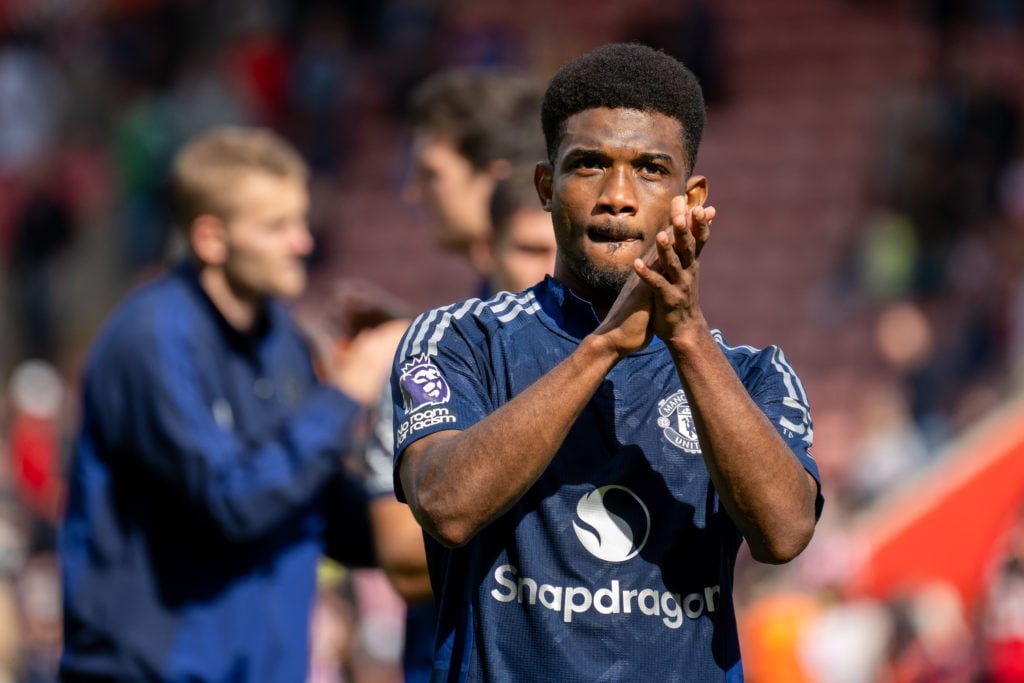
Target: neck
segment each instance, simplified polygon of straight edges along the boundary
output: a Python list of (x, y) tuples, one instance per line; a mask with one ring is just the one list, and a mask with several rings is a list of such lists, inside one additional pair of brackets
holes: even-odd
[(556, 265), (554, 276), (566, 288), (579, 298), (591, 304), (599, 320), (603, 321), (617, 298), (618, 292), (609, 294), (592, 288), (580, 279), (576, 277), (567, 269)]
[(206, 266), (201, 268), (199, 279), (202, 287), (220, 313), (231, 326), (241, 332), (248, 332), (255, 326), (261, 307), (262, 302), (245, 295), (233, 288), (223, 270)]

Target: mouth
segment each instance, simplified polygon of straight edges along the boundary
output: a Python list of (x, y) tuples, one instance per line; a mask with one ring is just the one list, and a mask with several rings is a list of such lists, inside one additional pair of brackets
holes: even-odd
[(591, 242), (598, 243), (630, 243), (642, 240), (643, 236), (639, 232), (615, 225), (591, 226), (586, 232), (588, 238)]

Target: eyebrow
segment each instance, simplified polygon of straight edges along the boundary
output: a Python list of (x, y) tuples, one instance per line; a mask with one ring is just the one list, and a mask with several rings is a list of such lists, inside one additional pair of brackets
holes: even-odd
[(579, 159), (605, 159), (609, 156), (597, 149), (586, 148), (572, 149), (565, 157), (565, 161), (569, 161)]
[[(565, 155), (564, 162), (569, 162), (581, 159), (587, 159), (602, 160), (610, 158), (608, 154), (598, 149), (588, 148), (580, 148), (572, 150)], [(677, 163), (676, 158), (669, 154), (658, 152), (643, 152), (638, 155), (634, 161), (645, 162), (659, 162), (672, 165)]]

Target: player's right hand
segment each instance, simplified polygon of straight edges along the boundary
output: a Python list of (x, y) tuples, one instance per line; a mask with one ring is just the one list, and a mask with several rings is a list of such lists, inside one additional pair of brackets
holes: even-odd
[[(620, 359), (646, 347), (653, 338), (653, 329), (651, 322), (653, 303), (651, 290), (634, 271), (630, 276), (603, 321), (595, 331), (596, 335), (602, 335), (615, 349)], [(652, 248), (643, 258), (644, 262), (650, 266), (654, 265), (658, 258), (657, 250)]]

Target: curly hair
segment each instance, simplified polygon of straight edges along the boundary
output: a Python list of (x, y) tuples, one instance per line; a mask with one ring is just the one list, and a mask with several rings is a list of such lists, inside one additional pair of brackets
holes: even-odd
[(663, 52), (638, 43), (618, 43), (605, 45), (565, 63), (550, 81), (542, 103), (541, 119), (549, 160), (553, 162), (564, 134), (567, 119), (576, 113), (593, 108), (625, 108), (660, 113), (678, 120), (683, 128), (687, 175), (693, 170), (705, 123), (705, 107), (701, 87), (695, 75), (679, 61)]

